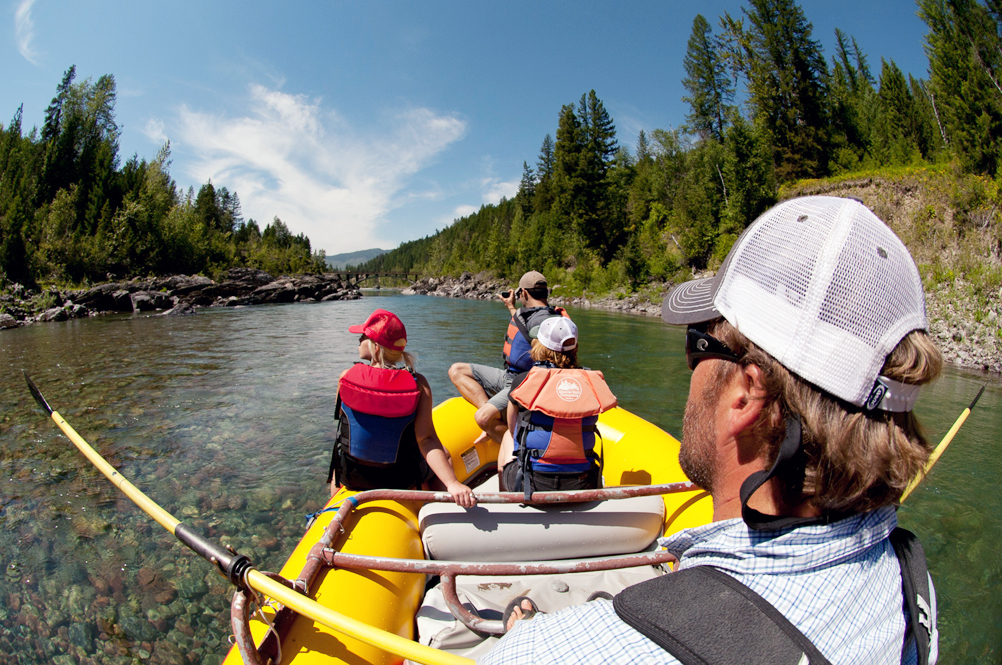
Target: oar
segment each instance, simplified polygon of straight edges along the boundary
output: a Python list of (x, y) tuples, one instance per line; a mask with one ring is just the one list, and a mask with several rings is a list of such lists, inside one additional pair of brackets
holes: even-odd
[(83, 454), (117, 487), (139, 507), (174, 535), (183, 544), (215, 566), (235, 586), (247, 586), (278, 601), (310, 619), (371, 645), (407, 659), (431, 665), (471, 665), (473, 661), (417, 643), (405, 638), (374, 627), (325, 607), (313, 600), (290, 589), (259, 572), (247, 557), (209, 541), (184, 524), (148, 497), (125, 478), (83, 439), (47, 402), (31, 378), (23, 371), (29, 389), (36, 401)]
[(962, 413), (957, 420), (931, 454), (924, 468), (908, 485), (901, 496), (899, 503), (904, 501), (918, 485), (928, 474), (966, 420), (982, 395), (986, 387), (986, 385), (981, 388), (972, 402)]

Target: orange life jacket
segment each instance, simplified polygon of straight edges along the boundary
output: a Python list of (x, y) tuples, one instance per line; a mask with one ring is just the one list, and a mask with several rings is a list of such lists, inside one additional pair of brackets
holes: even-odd
[[(527, 480), (534, 471), (548, 473), (583, 473), (593, 466), (593, 452), (598, 414), (617, 406), (617, 399), (607, 385), (601, 372), (587, 369), (561, 369), (537, 365), (532, 368), (519, 385), (511, 390), (510, 398), (525, 409), (520, 415), (514, 434), (516, 455), (522, 461), (523, 475)], [(527, 494), (531, 483), (524, 482)]]

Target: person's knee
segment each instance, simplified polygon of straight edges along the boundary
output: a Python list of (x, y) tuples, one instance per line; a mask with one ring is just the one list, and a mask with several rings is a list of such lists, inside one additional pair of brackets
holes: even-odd
[(500, 411), (490, 403), (487, 403), (475, 412), (475, 420), (477, 424), (481, 429), (485, 430), (490, 427), (497, 425), (500, 421)]
[(451, 381), (454, 383), (465, 377), (472, 376), (472, 371), (470, 365), (467, 363), (453, 363), (448, 370), (448, 375)]

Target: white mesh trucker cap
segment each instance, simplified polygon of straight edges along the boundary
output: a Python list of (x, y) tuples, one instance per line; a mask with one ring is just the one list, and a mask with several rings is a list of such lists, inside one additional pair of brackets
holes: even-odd
[(917, 267), (903, 243), (875, 214), (857, 200), (822, 196), (797, 198), (779, 204), (762, 214), (739, 238), (715, 276), (678, 285), (663, 299), (662, 318), (666, 323), (680, 325), (698, 324), (722, 317), (788, 369), (828, 393), (861, 407), (907, 412), (914, 403), (919, 388), (877, 377), (888, 355), (910, 331), (927, 328), (923, 287)]
[(543, 320), (538, 329), (537, 337), (544, 347), (557, 352), (571, 351), (577, 347), (578, 328), (569, 318), (562, 316), (552, 316)]

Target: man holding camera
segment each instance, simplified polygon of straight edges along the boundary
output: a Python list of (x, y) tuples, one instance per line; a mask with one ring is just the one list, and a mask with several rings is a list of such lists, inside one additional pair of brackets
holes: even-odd
[[(534, 362), (529, 355), (532, 331), (547, 318), (562, 314), (563, 309), (547, 305), (548, 291), (546, 278), (539, 271), (529, 271), (522, 276), (516, 290), (502, 292), (499, 296), (511, 315), (503, 346), (505, 369), (470, 363), (455, 363), (450, 368), (448, 376), (466, 400), (478, 408), (474, 417), (479, 427), (491, 438), (500, 444), (507, 425), (505, 414), (507, 409), (509, 389), (514, 375), (530, 370)], [(522, 301), (523, 306), (517, 309), (515, 305), (516, 297)]]

